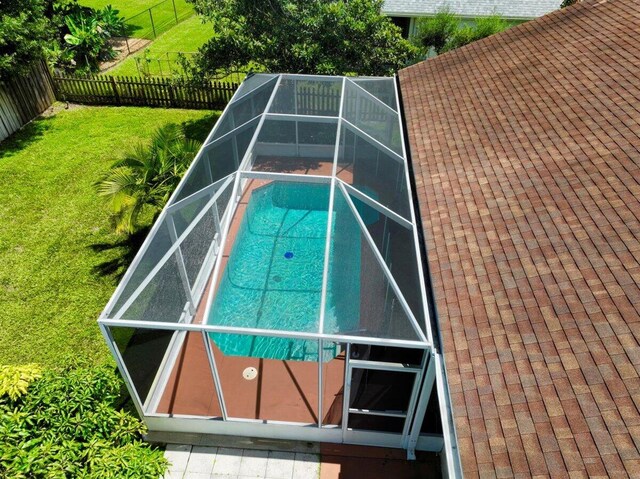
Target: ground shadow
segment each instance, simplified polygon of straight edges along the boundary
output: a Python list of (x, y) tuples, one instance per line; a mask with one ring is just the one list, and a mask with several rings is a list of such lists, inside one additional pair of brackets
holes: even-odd
[(31, 144), (37, 141), (43, 136), (45, 132), (51, 128), (50, 122), (51, 118), (49, 117), (40, 117), (23, 126), (24, 127), (0, 142), (0, 160), (3, 158), (16, 153)]
[(93, 251), (98, 253), (106, 251), (118, 251), (117, 257), (103, 262), (97, 265), (92, 268), (92, 273), (102, 276), (111, 276), (117, 283), (121, 280), (148, 234), (151, 227), (147, 226), (125, 237), (112, 242), (96, 243), (89, 246)]
[(181, 126), (182, 126), (185, 136), (189, 139), (196, 140), (200, 142), (204, 142), (207, 136), (219, 118), (220, 116), (220, 112), (211, 112), (201, 119), (182, 122)]

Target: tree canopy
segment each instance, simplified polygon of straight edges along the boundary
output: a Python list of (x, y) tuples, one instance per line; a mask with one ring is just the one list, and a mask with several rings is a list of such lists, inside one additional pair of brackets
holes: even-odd
[(46, 5), (44, 0), (1, 0), (0, 5), (0, 80), (6, 80), (13, 76), (26, 74), (34, 63), (45, 56), (45, 46), (50, 34), (49, 24), (45, 14)]
[(270, 71), (297, 73), (334, 74), (354, 73), (369, 75), (382, 75), (392, 73), (408, 63), (415, 54), (415, 48), (401, 36), (401, 31), (385, 16), (380, 13), (383, 0), (265, 0), (257, 2), (253, 0), (191, 0), (197, 12), (213, 25), (214, 36), (200, 50), (195, 59), (196, 70), (200, 73), (212, 75), (219, 71), (244, 69), (249, 65), (255, 65)]
[(508, 22), (498, 15), (477, 18), (471, 23), (463, 21), (449, 10), (444, 8), (434, 16), (421, 18), (418, 22), (416, 36), (414, 40), (424, 55), (429, 56), (431, 49), (438, 54), (457, 48), (507, 29), (509, 26)]

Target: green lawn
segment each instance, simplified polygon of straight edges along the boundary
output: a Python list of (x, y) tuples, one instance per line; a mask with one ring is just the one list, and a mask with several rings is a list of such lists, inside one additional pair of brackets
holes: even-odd
[[(212, 29), (211, 24), (202, 24), (200, 17), (195, 15), (177, 25), (158, 37), (148, 48), (150, 58), (158, 57), (167, 52), (194, 52), (211, 37)], [(143, 57), (144, 51), (139, 51), (105, 73), (109, 75), (138, 76), (138, 73), (134, 57)], [(152, 75), (160, 73), (159, 69), (160, 67), (157, 62), (153, 61), (149, 65), (149, 70)], [(168, 64), (162, 61), (161, 66), (163, 70), (167, 70)], [(174, 59), (176, 55), (170, 55), (169, 58)]]
[(80, 107), (68, 111), (64, 110), (49, 118), (38, 119), (0, 145), (0, 291), (0, 364), (34, 362), (49, 366), (58, 365), (71, 356), (86, 358), (97, 363), (107, 360), (109, 354), (97, 327), (96, 319), (118, 283), (113, 274), (104, 273), (104, 266), (123, 256), (124, 249), (112, 247), (120, 240), (112, 231), (106, 206), (96, 195), (92, 185), (116, 158), (139, 140), (146, 141), (156, 127), (172, 122), (186, 124), (188, 136), (203, 139), (219, 114), (213, 112), (123, 107)]
[[(184, 0), (155, 0), (151, 1), (147, 0), (79, 0), (82, 5), (100, 9), (109, 4), (120, 12), (120, 15), (127, 19), (128, 33), (130, 37), (145, 38), (152, 40), (164, 32), (176, 26), (176, 24), (194, 15), (193, 6)], [(151, 16), (147, 10), (151, 8)]]
[(112, 7), (119, 10), (121, 15), (127, 18), (132, 16), (159, 3), (162, 0), (79, 0), (79, 4), (97, 9), (101, 9), (107, 5), (112, 5)]

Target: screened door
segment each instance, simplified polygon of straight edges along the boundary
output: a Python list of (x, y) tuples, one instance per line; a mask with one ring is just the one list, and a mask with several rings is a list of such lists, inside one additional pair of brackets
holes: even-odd
[(403, 447), (413, 415), (419, 380), (420, 367), (397, 363), (354, 359), (350, 358), (347, 365), (345, 402), (342, 425), (344, 442), (395, 447)]

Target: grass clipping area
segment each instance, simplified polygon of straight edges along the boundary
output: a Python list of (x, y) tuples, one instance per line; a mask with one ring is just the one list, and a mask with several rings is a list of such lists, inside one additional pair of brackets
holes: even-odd
[(168, 123), (184, 124), (187, 136), (203, 141), (218, 116), (216, 112), (125, 107), (74, 107), (49, 117), (36, 120), (0, 144), (0, 287), (0, 364), (38, 363), (44, 366), (59, 366), (74, 355), (99, 365), (110, 357), (95, 321), (116, 287), (122, 268), (118, 266), (126, 251), (120, 244), (123, 238), (114, 234), (106, 204), (95, 192), (93, 185), (113, 162), (139, 141), (147, 142), (155, 128)]

